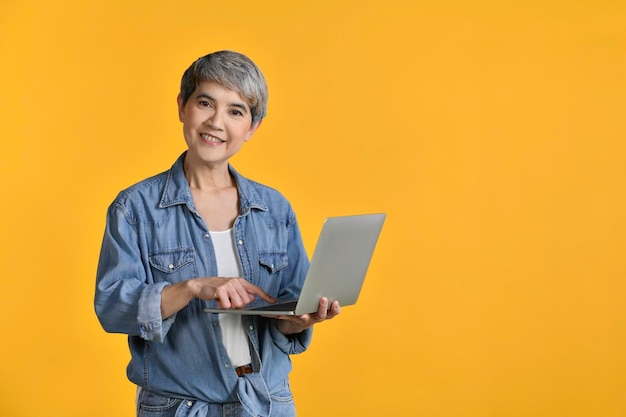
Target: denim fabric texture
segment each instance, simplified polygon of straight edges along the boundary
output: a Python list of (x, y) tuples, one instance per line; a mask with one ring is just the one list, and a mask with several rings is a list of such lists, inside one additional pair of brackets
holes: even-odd
[[(184, 152), (168, 171), (147, 179), (121, 192), (108, 209), (106, 225), (97, 272), (95, 311), (105, 331), (128, 334), (131, 359), (126, 372), (130, 381), (144, 388), (144, 409), (138, 411), (146, 416), (166, 416), (171, 408), (185, 407), (186, 401), (199, 402), (189, 414), (173, 414), (205, 416), (204, 405), (238, 402), (250, 415), (280, 415), (280, 409), (293, 408), (288, 377), (291, 367), (290, 355), (304, 352), (311, 341), (312, 329), (307, 330), (297, 335), (285, 336), (276, 328), (276, 320), (252, 316), (242, 316), (249, 337), (254, 373), (237, 377), (223, 345), (218, 315), (205, 313), (204, 307), (216, 307), (216, 302), (195, 299), (173, 316), (163, 319), (160, 312), (161, 292), (168, 285), (193, 278), (217, 276), (217, 268), (209, 231), (194, 206), (191, 192), (183, 171)], [(237, 252), (241, 263), (244, 278), (278, 298), (295, 298), (300, 292), (309, 263), (295, 215), (288, 201), (278, 191), (242, 177), (230, 165), (229, 170), (237, 184), (240, 201), (240, 213), (233, 226)], [(162, 398), (178, 399), (176, 404), (149, 404)]]

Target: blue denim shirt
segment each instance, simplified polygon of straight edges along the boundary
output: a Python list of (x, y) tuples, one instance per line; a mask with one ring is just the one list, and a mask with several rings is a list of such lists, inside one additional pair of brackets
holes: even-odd
[[(217, 267), (209, 231), (194, 206), (191, 191), (183, 171), (184, 152), (168, 171), (147, 179), (121, 192), (108, 209), (106, 227), (98, 266), (95, 299), (95, 310), (102, 326), (108, 332), (128, 334), (131, 359), (127, 369), (128, 378), (134, 383), (158, 394), (208, 403), (241, 402), (252, 415), (269, 415), (272, 397), (290, 396), (288, 377), (291, 367), (289, 355), (303, 352), (311, 342), (311, 329), (296, 335), (285, 336), (276, 328), (276, 320), (245, 315), (242, 322), (249, 336), (254, 373), (237, 377), (223, 345), (218, 315), (206, 313), (202, 308), (215, 306), (216, 302), (195, 299), (173, 316), (163, 319), (160, 312), (161, 292), (168, 285), (193, 278), (217, 276)], [(294, 213), (288, 201), (278, 191), (242, 177), (229, 165), (230, 173), (236, 181), (240, 202), (240, 212), (234, 223), (234, 236), (244, 278), (276, 298), (295, 297), (300, 293), (309, 262)]]

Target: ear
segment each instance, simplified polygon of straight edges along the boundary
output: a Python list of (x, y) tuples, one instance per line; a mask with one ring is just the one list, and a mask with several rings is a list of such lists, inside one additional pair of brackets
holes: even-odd
[(250, 140), (253, 135), (257, 130), (260, 126), (262, 122), (262, 120), (252, 124), (247, 134), (247, 136), (245, 140), (246, 142)]
[(183, 122), (184, 110), (184, 106), (182, 102), (182, 97), (180, 93), (177, 97), (178, 114), (180, 123), (181, 122)]

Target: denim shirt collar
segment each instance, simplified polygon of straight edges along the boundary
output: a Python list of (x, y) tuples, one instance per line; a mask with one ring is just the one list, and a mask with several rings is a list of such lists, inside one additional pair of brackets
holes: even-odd
[[(175, 162), (169, 171), (167, 177), (160, 201), (159, 208), (165, 208), (180, 204), (186, 204), (191, 210), (195, 212), (195, 208), (190, 188), (187, 180), (184, 174), (183, 164), (187, 151), (184, 151)], [(264, 211), (268, 211), (268, 206), (253, 187), (250, 180), (242, 176), (229, 164), (229, 172), (236, 182), (240, 199), (240, 211), (242, 215), (247, 214), (250, 209), (258, 209)]]

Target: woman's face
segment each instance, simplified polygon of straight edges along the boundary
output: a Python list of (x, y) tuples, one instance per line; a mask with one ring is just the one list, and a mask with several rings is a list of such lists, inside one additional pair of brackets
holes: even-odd
[(179, 118), (183, 125), (183, 131), (186, 143), (188, 147), (187, 160), (192, 163), (201, 163), (212, 167), (227, 166), (228, 159), (236, 154), (246, 141), (250, 139), (260, 124), (252, 125), (252, 116), (248, 102), (238, 93), (214, 82), (201, 82), (184, 105), (179, 95), (178, 100)]

